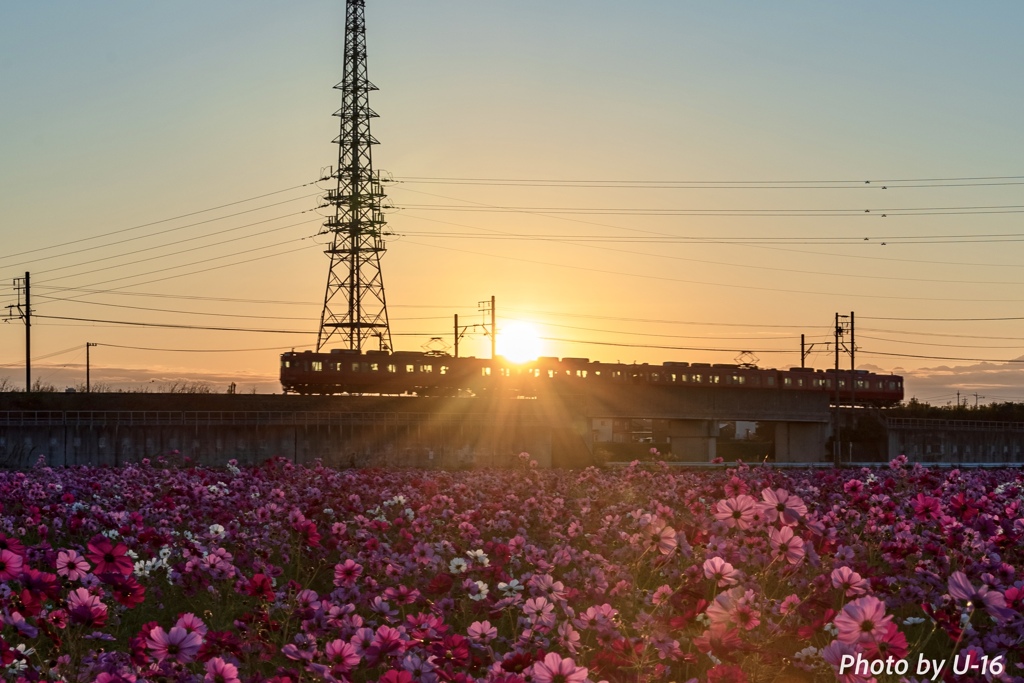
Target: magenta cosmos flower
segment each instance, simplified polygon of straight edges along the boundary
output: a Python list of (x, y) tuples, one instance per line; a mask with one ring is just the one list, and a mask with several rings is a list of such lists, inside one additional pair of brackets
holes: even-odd
[(24, 564), (24, 559), (19, 555), (9, 550), (0, 550), (0, 581), (7, 581), (16, 579), (21, 575)]
[(587, 679), (588, 669), (584, 667), (578, 667), (572, 658), (562, 658), (559, 654), (551, 652), (547, 654), (544, 658), (533, 665), (532, 672), (534, 683), (582, 683)]
[(876, 641), (885, 637), (889, 625), (893, 620), (893, 616), (885, 614), (885, 604), (876, 597), (868, 595), (853, 601), (844, 606), (843, 611), (835, 617), (834, 624), (838, 630), (838, 641), (851, 644), (859, 642)]
[(759, 511), (755, 500), (746, 494), (722, 500), (716, 504), (715, 518), (724, 522), (729, 526), (744, 530), (748, 529), (752, 526)]
[(98, 575), (110, 573), (128, 576), (133, 573), (134, 566), (131, 558), (127, 556), (127, 546), (123, 543), (119, 543), (115, 546), (108, 538), (98, 535), (87, 544), (86, 558), (95, 565), (94, 573)]

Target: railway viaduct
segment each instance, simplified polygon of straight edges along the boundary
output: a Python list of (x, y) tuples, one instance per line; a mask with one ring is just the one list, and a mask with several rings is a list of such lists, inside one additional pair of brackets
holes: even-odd
[(95, 394), (0, 394), (0, 466), (28, 467), (42, 454), (50, 465), (116, 465), (175, 452), (196, 462), (218, 466), (232, 459), (252, 464), (277, 455), (299, 463), (319, 459), (330, 465), (447, 467), (508, 465), (520, 451), (528, 451), (540, 466), (585, 466), (593, 463), (596, 421), (607, 419), (654, 419), (663, 427), (674, 460), (704, 462), (715, 458), (719, 422), (738, 420), (774, 423), (776, 461), (822, 461), (829, 430), (830, 410), (827, 396), (812, 392), (635, 386), (623, 385), (601, 393), (544, 395), (534, 398), (452, 398), (393, 396), (330, 396), (109, 393)]

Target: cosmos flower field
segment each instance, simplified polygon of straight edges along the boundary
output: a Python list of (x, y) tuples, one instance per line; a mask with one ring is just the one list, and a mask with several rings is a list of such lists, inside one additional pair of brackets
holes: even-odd
[(898, 460), (877, 470), (780, 470), (740, 466), (714, 471), (675, 471), (661, 465), (575, 471), (536, 469), (523, 454), (520, 468), (496, 471), (336, 470), (273, 459), (257, 467), (202, 468), (159, 460), (117, 468), (50, 468), (41, 463), (27, 472), (0, 472), (0, 675), (11, 681), (321, 681), (561, 683), (648, 681), (740, 682), (914, 680), (1024, 680), (1019, 653), (1024, 647), (1024, 476), (1017, 470), (926, 470)]

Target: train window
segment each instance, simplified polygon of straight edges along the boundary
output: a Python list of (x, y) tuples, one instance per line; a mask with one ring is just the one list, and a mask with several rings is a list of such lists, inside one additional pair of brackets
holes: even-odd
[(613, 371), (611, 376), (615, 379), (619, 379), (621, 378), (623, 373), (620, 371)]
[(352, 365), (352, 372), (359, 372), (360, 368), (360, 364), (357, 362), (353, 362)]
[(797, 381), (797, 386), (799, 387), (803, 387), (804, 385), (804, 379), (802, 378), (798, 378)]
[(769, 375), (766, 379), (765, 385), (769, 386), (775, 386), (776, 382), (776, 378), (773, 376)]
[(386, 367), (386, 371), (389, 373), (396, 373), (397, 371), (397, 366), (394, 364), (388, 364)]
[(440, 365), (442, 366), (439, 366), (439, 373), (443, 375), (447, 374), (448, 368), (448, 367), (444, 365)]
[(433, 366), (428, 364), (422, 364), (424, 365), (420, 365), (419, 371), (422, 373), (432, 373), (433, 371)]
[(596, 377), (600, 377), (602, 373), (600, 370), (596, 370), (595, 372), (594, 370), (594, 376)]
[(732, 383), (737, 384), (745, 384), (746, 380), (746, 377), (741, 375), (732, 375)]
[(556, 374), (556, 371), (552, 369), (548, 369), (547, 374), (548, 378), (554, 378)]
[(511, 369), (509, 368), (500, 368), (499, 371), (499, 376), (506, 377), (510, 377), (512, 373)]
[(532, 376), (536, 378), (540, 377), (541, 372), (539, 368), (534, 368), (532, 371)]
[(783, 383), (784, 386), (788, 387), (792, 385), (792, 378), (788, 377), (785, 377)]
[(824, 386), (824, 380), (821, 378), (815, 378), (813, 381), (813, 386), (817, 388), (820, 388)]
[(833, 382), (831, 378), (829, 378), (825, 380), (825, 384), (826, 388), (831, 389), (833, 385)]
[(582, 378), (586, 378), (589, 371), (585, 370), (577, 370), (576, 372), (576, 376)]
[(860, 379), (856, 380), (856, 387), (862, 389), (867, 387), (867, 383), (863, 380), (858, 380)]
[(415, 366), (411, 364), (406, 364), (405, 367), (405, 372), (408, 373), (414, 373), (415, 371)]
[(322, 371), (323, 367), (322, 361), (312, 361), (312, 370), (318, 372)]
[(285, 368), (289, 368), (291, 367), (291, 363), (287, 360), (283, 360), (282, 363), (282, 367)]
[(712, 383), (716, 384), (720, 382), (720, 376), (718, 375), (710, 375), (709, 378), (709, 382)]
[(841, 389), (846, 387), (846, 380), (844, 379), (839, 379), (838, 382), (838, 387)]
[(659, 373), (655, 372), (651, 372), (649, 377), (651, 382), (659, 382), (660, 378)]
[(702, 375), (698, 374), (693, 374), (692, 377), (692, 381), (696, 383), (701, 383), (702, 381)]

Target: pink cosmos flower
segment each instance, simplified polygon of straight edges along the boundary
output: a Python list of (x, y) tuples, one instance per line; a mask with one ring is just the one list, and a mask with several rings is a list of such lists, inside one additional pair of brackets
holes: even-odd
[(746, 590), (742, 587), (736, 587), (719, 594), (706, 609), (706, 614), (712, 626), (743, 626), (749, 629), (752, 622), (759, 623), (759, 613), (753, 610), (751, 606), (753, 599), (753, 591)]
[(119, 543), (115, 546), (109, 539), (101, 535), (96, 535), (87, 545), (88, 551), (86, 555), (87, 559), (95, 565), (94, 573), (98, 575), (107, 573), (120, 574), (127, 577), (133, 573), (134, 565), (131, 558), (127, 556), (127, 546), (123, 543)]
[(154, 660), (158, 662), (168, 659), (183, 663), (192, 661), (202, 645), (202, 636), (194, 632), (189, 632), (179, 626), (172, 627), (169, 632), (165, 632), (162, 627), (158, 626), (151, 630), (146, 640), (148, 648)]
[(328, 661), (333, 667), (337, 667), (343, 673), (354, 669), (359, 663), (361, 658), (354, 645), (339, 639), (335, 639), (325, 645), (325, 655)]
[(58, 575), (64, 576), (73, 581), (77, 581), (90, 571), (90, 566), (83, 556), (79, 555), (77, 551), (72, 550), (63, 550), (58, 553), (56, 564)]
[(758, 507), (755, 500), (746, 494), (718, 501), (714, 515), (719, 520), (724, 522), (729, 526), (744, 530), (750, 528), (754, 522)]
[(731, 564), (720, 557), (714, 557), (706, 560), (703, 565), (703, 570), (706, 578), (713, 580), (719, 588), (737, 584), (740, 574)]
[(341, 587), (342, 586), (349, 587), (353, 586), (361, 575), (363, 570), (362, 566), (351, 559), (348, 559), (343, 563), (336, 564), (334, 570), (334, 585)]
[(866, 594), (869, 585), (868, 581), (862, 578), (859, 574), (848, 567), (845, 566), (834, 569), (831, 575), (831, 580), (834, 587), (844, 591), (845, 596), (850, 597)]
[(186, 613), (179, 617), (175, 625), (184, 629), (189, 632), (193, 632), (197, 633), (201, 636), (205, 636), (208, 632), (208, 628), (202, 620), (193, 613)]
[(800, 537), (794, 535), (792, 528), (786, 525), (781, 529), (771, 528), (769, 535), (773, 557), (783, 556), (788, 563), (795, 565), (799, 563), (805, 556), (804, 543)]
[(467, 631), (468, 638), (476, 642), (487, 643), (497, 637), (497, 629), (491, 625), (490, 621), (475, 621), (470, 626)]
[(206, 674), (204, 678), (204, 683), (240, 683), (237, 667), (233, 664), (227, 662), (219, 657), (215, 657), (206, 662)]
[(676, 532), (672, 527), (668, 526), (662, 520), (655, 518), (647, 527), (645, 531), (648, 536), (648, 546), (663, 555), (668, 555), (677, 547)]
[(869, 595), (860, 598), (845, 605), (842, 612), (836, 616), (833, 623), (838, 630), (838, 640), (851, 644), (881, 639), (886, 635), (889, 624), (893, 621), (893, 616), (885, 614), (885, 604), (876, 597)]
[(762, 506), (765, 516), (770, 523), (779, 520), (786, 526), (795, 526), (807, 513), (807, 507), (800, 498), (789, 493), (783, 489), (775, 489), (765, 488), (762, 492), (763, 501)]
[(9, 550), (0, 550), (0, 581), (7, 581), (16, 579), (21, 575), (24, 565), (24, 561), (23, 557)]
[(587, 679), (588, 668), (577, 666), (572, 658), (562, 658), (558, 653), (547, 653), (544, 659), (536, 662), (532, 668), (533, 683), (581, 683)]
[(85, 588), (78, 588), (68, 594), (68, 612), (72, 622), (97, 627), (105, 625), (107, 618), (107, 607), (98, 596), (92, 594)]

